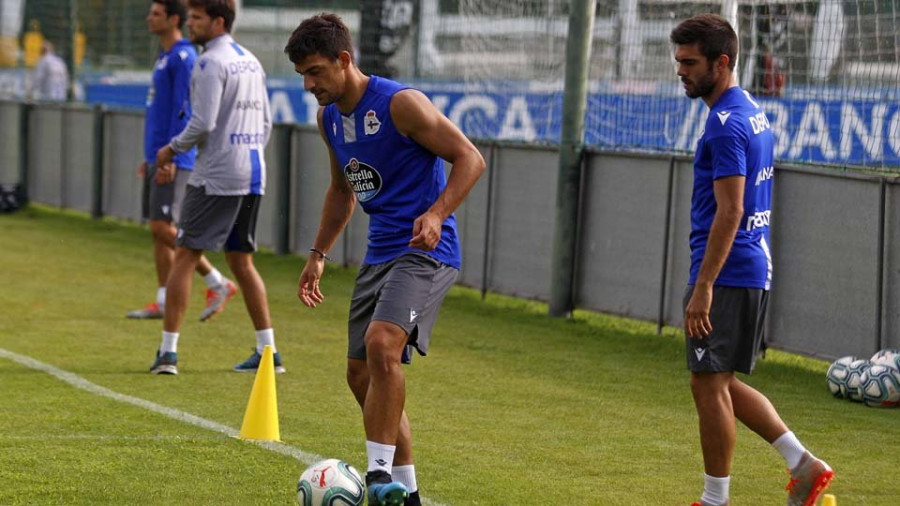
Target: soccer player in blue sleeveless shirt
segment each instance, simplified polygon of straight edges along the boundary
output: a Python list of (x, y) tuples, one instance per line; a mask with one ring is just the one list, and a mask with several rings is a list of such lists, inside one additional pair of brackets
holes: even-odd
[(682, 22), (671, 33), (678, 75), (689, 98), (702, 98), (710, 109), (704, 132), (696, 146), (691, 214), (691, 271), (685, 298), (684, 326), (687, 337), (687, 361), (691, 376), (691, 387), (699, 419), (701, 445), (705, 469), (705, 488), (698, 506), (727, 505), (729, 500), (730, 469), (736, 436), (735, 417), (781, 452), (791, 473), (787, 505), (812, 506), (833, 477), (832, 468), (809, 453), (781, 419), (768, 398), (735, 377), (734, 371), (750, 374), (762, 347), (768, 292), (772, 278), (769, 239), (774, 156), (772, 131), (763, 109), (751, 95), (737, 86), (733, 74), (739, 44), (735, 32), (723, 17), (705, 13)]
[[(298, 297), (308, 307), (315, 307), (324, 300), (319, 284), (327, 254), (351, 216), (357, 201), (370, 217), (368, 249), (351, 298), (347, 382), (363, 410), (368, 462), (366, 481), (369, 505), (420, 505), (413, 463), (410, 425), (404, 409), (405, 381), (401, 363), (412, 359), (412, 349), (423, 355), (427, 353), (430, 335), (442, 299), (457, 277), (461, 256), (453, 213), (484, 170), (484, 159), (470, 141), (418, 91), (389, 80), (363, 74), (355, 65), (350, 32), (338, 15), (323, 14), (304, 20), (292, 35), (285, 49), (297, 72), (303, 76), (305, 89), (314, 94), (320, 106), (317, 119), (319, 130), (329, 150), (331, 177), (319, 230), (299, 280)], [(442, 158), (453, 164), (450, 176), (445, 180)]]
[[(127, 318), (148, 319), (162, 319), (166, 300), (166, 283), (174, 258), (176, 230), (174, 225), (179, 221), (182, 202), (186, 185), (195, 164), (196, 148), (177, 155), (171, 165), (158, 168), (155, 162), (158, 149), (167, 144), (187, 125), (191, 117), (191, 106), (189, 95), (191, 73), (197, 56), (194, 46), (182, 36), (182, 28), (186, 20), (187, 9), (184, 0), (153, 0), (146, 19), (149, 31), (157, 36), (162, 49), (154, 67), (146, 104), (144, 139), (144, 159), (138, 169), (138, 176), (144, 179), (142, 203), (144, 217), (148, 219), (152, 236), (158, 286), (156, 300), (143, 308), (128, 312)], [(201, 321), (205, 321), (222, 310), (237, 288), (235, 284), (226, 278), (203, 255), (195, 268), (207, 283), (206, 306), (200, 316)]]

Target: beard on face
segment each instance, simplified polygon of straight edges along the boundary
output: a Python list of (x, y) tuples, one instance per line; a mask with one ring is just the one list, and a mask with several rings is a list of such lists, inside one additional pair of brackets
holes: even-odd
[(692, 99), (700, 97), (704, 97), (712, 93), (716, 84), (716, 78), (714, 69), (710, 68), (706, 74), (701, 77), (699, 81), (694, 82), (693, 85), (685, 90), (687, 96)]

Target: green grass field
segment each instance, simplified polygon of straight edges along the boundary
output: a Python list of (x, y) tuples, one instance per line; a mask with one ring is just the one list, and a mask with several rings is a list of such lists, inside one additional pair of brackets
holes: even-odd
[[(417, 471), (422, 494), (436, 505), (686, 505), (700, 496), (702, 471), (696, 422), (684, 365), (682, 332), (670, 328), (659, 338), (650, 324), (582, 312), (570, 321), (549, 319), (542, 304), (493, 295), (482, 301), (477, 291), (456, 287), (446, 299), (434, 335), (431, 355), (407, 368), (408, 408), (414, 429)], [(240, 296), (208, 324), (195, 321), (202, 306), (203, 280), (197, 279), (179, 347), (179, 376), (159, 377), (146, 373), (160, 340), (161, 322), (126, 320), (123, 314), (150, 301), (156, 291), (148, 230), (112, 221), (92, 221), (78, 214), (36, 207), (0, 218), (0, 349), (40, 361), (123, 395), (133, 396), (239, 430), (254, 377), (230, 371), (256, 344)], [(306, 464), (296, 458), (81, 389), (12, 360), (0, 357), (0, 384), (4, 405), (0, 419), (0, 504), (293, 504), (296, 481)], [(302, 259), (260, 253), (256, 264), (267, 284), (277, 343), (289, 372), (277, 378), (282, 441), (293, 448), (366, 467), (361, 415), (344, 382), (346, 317), (355, 270), (329, 267), (322, 282), (327, 302), (313, 311), (301, 305), (294, 296)], [(831, 398), (823, 382), (828, 363), (772, 351), (747, 381), (767, 394), (804, 444), (831, 463), (838, 475), (831, 489), (841, 505), (896, 505), (900, 499), (897, 450), (900, 410), (877, 410)], [(783, 505), (787, 478), (781, 457), (763, 441), (740, 426), (732, 479), (732, 505)], [(210, 258), (226, 272), (221, 254)]]

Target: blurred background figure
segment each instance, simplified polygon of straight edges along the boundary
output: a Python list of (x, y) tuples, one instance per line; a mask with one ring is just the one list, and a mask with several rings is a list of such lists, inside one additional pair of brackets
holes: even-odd
[(55, 54), (53, 44), (48, 41), (44, 41), (41, 47), (41, 56), (37, 64), (29, 95), (34, 99), (48, 101), (66, 101), (69, 83), (69, 73), (64, 60)]

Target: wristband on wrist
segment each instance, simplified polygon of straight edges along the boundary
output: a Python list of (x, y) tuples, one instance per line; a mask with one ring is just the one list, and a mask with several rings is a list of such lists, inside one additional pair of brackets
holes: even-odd
[(315, 253), (319, 255), (322, 259), (329, 261), (333, 261), (333, 259), (325, 254), (324, 252), (316, 248), (310, 248), (309, 251), (311, 253)]

